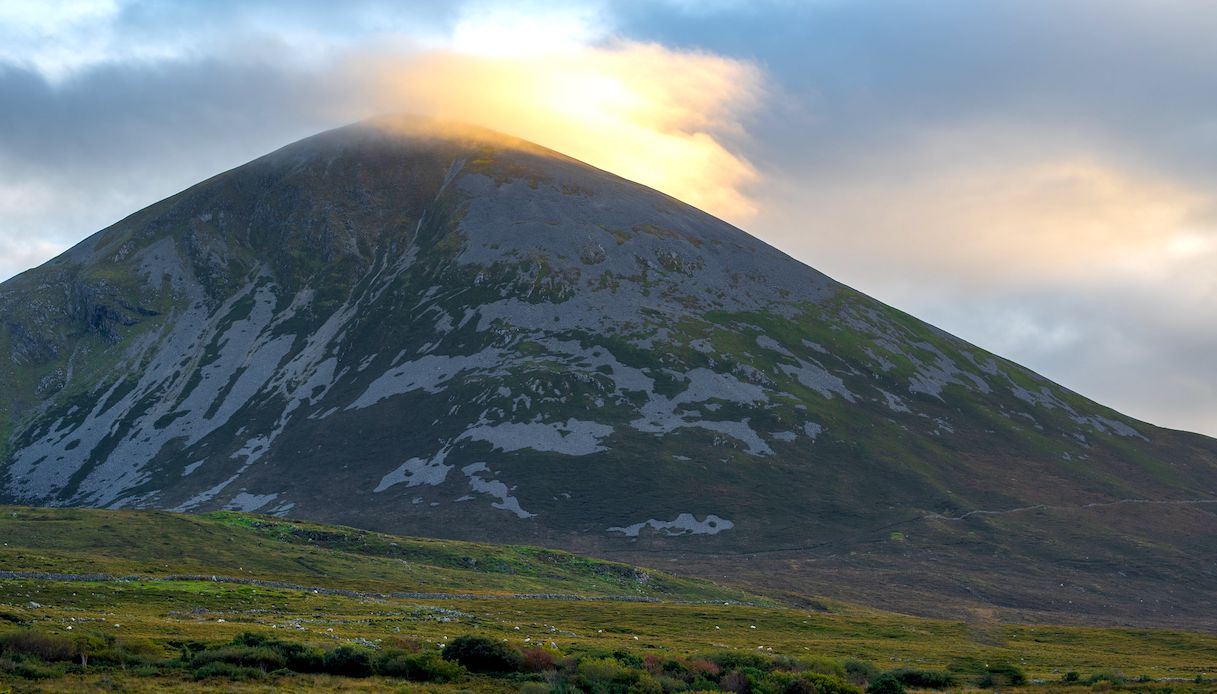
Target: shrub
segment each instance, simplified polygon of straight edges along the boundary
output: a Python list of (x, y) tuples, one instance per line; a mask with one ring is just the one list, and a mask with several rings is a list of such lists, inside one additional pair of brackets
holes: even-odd
[(799, 680), (811, 685), (810, 690), (818, 694), (863, 694), (862, 689), (854, 684), (850, 684), (840, 677), (813, 672), (806, 672), (799, 675)]
[(307, 646), (297, 642), (274, 642), (273, 648), (284, 657), (286, 668), (295, 672), (306, 673), (318, 673), (324, 671), (324, 652), (317, 648)]
[(1065, 673), (1062, 679), (1063, 682), (1070, 683), (1075, 683), (1080, 680), (1080, 676), (1078, 672), (1074, 671), (1069, 671)]
[(738, 694), (743, 694), (751, 690), (747, 675), (737, 670), (723, 675), (719, 683), (720, 688), (724, 691), (735, 692)]
[(253, 647), (262, 646), (274, 641), (274, 639), (266, 635), (248, 631), (239, 633), (232, 638), (231, 645)]
[(482, 673), (510, 673), (521, 672), (526, 665), (520, 653), (506, 644), (483, 637), (466, 635), (454, 639), (443, 651), (442, 657), (446, 660), (457, 662), (471, 672)]
[(31, 656), (47, 662), (64, 662), (74, 660), (76, 653), (76, 647), (73, 641), (65, 637), (32, 630), (23, 630), (0, 636), (0, 653), (7, 655), (22, 655)]
[(190, 662), (191, 668), (196, 670), (215, 663), (223, 663), (240, 667), (257, 669), (264, 672), (282, 668), (286, 666), (286, 658), (280, 653), (271, 648), (263, 646), (255, 646), (230, 645), (217, 648), (205, 650), (194, 655)]
[(31, 680), (55, 678), (63, 675), (64, 665), (54, 666), (43, 663), (35, 658), (24, 658), (14, 659), (6, 657), (0, 657), (0, 672)]
[(689, 690), (691, 686), (685, 680), (667, 675), (660, 675), (655, 677), (655, 681), (660, 685), (664, 692), (677, 692)]
[(611, 653), (612, 658), (631, 668), (637, 669), (641, 669), (645, 666), (643, 659), (627, 651), (621, 650), (616, 650)]
[(377, 671), (382, 675), (402, 678), (417, 682), (429, 682), (444, 683), (457, 681), (464, 677), (466, 671), (461, 665), (444, 659), (431, 652), (414, 654), (394, 651), (384, 654), (378, 664)]
[(813, 684), (802, 678), (793, 678), (786, 682), (781, 690), (782, 694), (818, 694)]
[(903, 684), (897, 677), (890, 673), (884, 673), (872, 680), (866, 691), (869, 694), (904, 694), (905, 689)]
[(261, 669), (240, 666), (225, 662), (217, 661), (205, 665), (194, 670), (192, 676), (196, 681), (213, 678), (224, 678), (241, 681), (246, 680), (260, 679), (266, 675)]
[(945, 689), (955, 686), (956, 682), (954, 675), (945, 671), (898, 669), (889, 672), (902, 684), (908, 687), (924, 689)]
[(637, 680), (629, 686), (628, 691), (631, 694), (664, 694), (664, 689), (660, 682), (649, 674), (639, 670)]
[(846, 661), (843, 665), (847, 681), (857, 685), (864, 686), (877, 678), (880, 674), (879, 669), (872, 663), (865, 661), (851, 659)]
[(688, 670), (696, 676), (701, 676), (711, 680), (716, 680), (723, 670), (718, 664), (706, 659), (693, 659), (688, 662)]
[(269, 650), (281, 656), (282, 662), (267, 662), (264, 669), (285, 668), (294, 672), (315, 673), (324, 671), (324, 652), (320, 649), (296, 642), (276, 639), (271, 636), (250, 632), (242, 632), (233, 637), (231, 646), (253, 649)]
[(581, 661), (578, 666), (578, 675), (587, 683), (601, 683), (616, 682), (625, 683), (636, 677), (636, 673), (625, 665), (613, 658), (589, 658)]
[(371, 658), (368, 652), (345, 644), (325, 654), (323, 658), (323, 670), (330, 674), (351, 677), (367, 677), (373, 674), (373, 666)]
[(1018, 686), (1026, 683), (1026, 677), (1020, 668), (1011, 664), (999, 664), (988, 665), (985, 673), (978, 682), (979, 687), (988, 688), (1002, 686)]
[(691, 672), (690, 665), (681, 661), (673, 659), (659, 661), (659, 672), (672, 675), (683, 676)]
[(706, 658), (717, 665), (723, 670), (740, 670), (744, 668), (753, 668), (759, 670), (770, 670), (774, 664), (771, 659), (759, 654), (746, 651), (734, 652), (727, 651), (710, 655)]
[(809, 671), (844, 678), (846, 673), (842, 665), (836, 660), (820, 656), (806, 656), (800, 657), (784, 655), (780, 655), (773, 658), (769, 668), (795, 672)]
[(662, 694), (663, 688), (657, 680), (644, 671), (614, 657), (586, 658), (579, 662), (575, 684), (582, 684), (583, 691), (606, 692), (628, 692), (632, 694)]
[(523, 651), (522, 655), (524, 660), (524, 669), (530, 672), (543, 672), (547, 670), (555, 669), (555, 659), (553, 653), (542, 647), (534, 647)]

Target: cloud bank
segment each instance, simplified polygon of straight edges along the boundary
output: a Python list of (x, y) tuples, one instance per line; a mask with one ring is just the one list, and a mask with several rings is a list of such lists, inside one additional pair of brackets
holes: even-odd
[[(317, 131), (380, 114), (400, 112), (462, 120), (528, 139), (659, 190), (740, 224), (756, 214), (747, 190), (758, 178), (752, 165), (740, 153), (746, 121), (764, 97), (763, 73), (749, 61), (613, 37), (595, 6), (541, 7), (523, 15), (511, 4), (477, 2), (422, 7), (363, 2), (337, 17), (323, 5), (306, 7), (295, 17), (273, 3), (215, 4), (205, 16), (189, 5), (148, 6), (138, 2), (80, 1), (44, 15), (38, 3), (13, 3), (0, 12), (12, 22), (0, 32), (0, 102), (14, 105), (0, 112), (0, 280), (22, 271), (125, 215), (211, 175)], [(188, 33), (170, 30), (183, 22), (196, 28)]]
[(368, 90), (381, 111), (409, 111), (478, 124), (529, 140), (651, 187), (737, 223), (747, 222), (757, 212), (745, 189), (758, 178), (752, 165), (724, 143), (744, 135), (742, 123), (759, 101), (764, 86), (760, 71), (749, 63), (702, 52), (674, 51), (659, 45), (620, 41), (605, 47), (570, 47), (559, 50), (488, 56), (436, 51), (404, 58), (390, 57), (360, 59), (352, 70), (374, 78)]

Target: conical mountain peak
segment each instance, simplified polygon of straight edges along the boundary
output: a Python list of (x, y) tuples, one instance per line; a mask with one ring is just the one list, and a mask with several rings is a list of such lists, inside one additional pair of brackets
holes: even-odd
[[(851, 290), (742, 231), (672, 198), (538, 146), (485, 130), (418, 119), (383, 118), (323, 133), (216, 176), (105, 229), (61, 257), (0, 286), (0, 430), (4, 437), (0, 494), (8, 502), (201, 510), (231, 508), (418, 534), (538, 542), (603, 552), (702, 557), (687, 566), (711, 574), (769, 566), (761, 557), (809, 563), (798, 589), (859, 597), (889, 596), (897, 607), (930, 593), (971, 601), (957, 577), (979, 577), (987, 561), (1014, 578), (991, 593), (1005, 605), (1040, 604), (1047, 568), (1060, 554), (1105, 551), (1106, 567), (1149, 552), (1175, 576), (1199, 582), (1212, 562), (1180, 551), (1178, 528), (1207, 527), (1203, 507), (1217, 495), (1217, 441), (1149, 427)], [(1162, 587), (1151, 577), (1129, 582), (1090, 566), (1069, 568), (1101, 589), (1060, 609), (1098, 614), (1117, 594)], [(873, 578), (897, 566), (908, 579), (892, 592)], [(1189, 605), (1159, 603), (1164, 621), (1185, 619)], [(1046, 547), (1042, 534), (1063, 523), (1073, 530)], [(1212, 543), (1212, 533), (1192, 533), (1186, 542)]]

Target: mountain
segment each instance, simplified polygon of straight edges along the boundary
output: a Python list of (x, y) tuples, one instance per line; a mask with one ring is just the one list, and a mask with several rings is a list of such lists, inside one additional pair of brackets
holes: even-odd
[(922, 613), (997, 608), (1016, 618), (1194, 624), (1217, 607), (1217, 440), (1137, 422), (848, 288), (722, 221), (659, 193), (537, 146), (488, 131), (408, 118), (386, 117), (310, 137), (154, 204), (0, 287), (0, 502), (47, 505), (250, 511), (416, 535), (547, 544), (797, 594), (824, 594)]

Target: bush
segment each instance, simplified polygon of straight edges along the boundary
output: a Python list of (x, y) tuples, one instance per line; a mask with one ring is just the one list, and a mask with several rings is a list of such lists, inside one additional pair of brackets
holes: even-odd
[(894, 675), (890, 673), (884, 673), (872, 680), (866, 691), (869, 694), (904, 694), (905, 690), (903, 683)]
[(665, 692), (676, 692), (685, 691), (690, 689), (689, 683), (683, 679), (666, 675), (655, 676), (655, 680), (663, 690)]
[(744, 694), (750, 691), (750, 684), (747, 675), (737, 670), (723, 675), (719, 683), (720, 688), (724, 691), (735, 692), (738, 694)]
[(256, 647), (269, 644), (275, 641), (272, 637), (258, 633), (246, 631), (239, 633), (233, 637), (231, 644), (238, 646)]
[(285, 660), (285, 667), (291, 671), (303, 673), (319, 673), (324, 671), (324, 651), (295, 642), (287, 642), (275, 641), (271, 647), (282, 655)]
[(0, 674), (8, 674), (30, 680), (54, 678), (62, 675), (62, 665), (58, 668), (44, 664), (36, 658), (27, 656), (20, 656), (16, 658), (0, 657)]
[(723, 670), (719, 665), (709, 660), (703, 659), (693, 659), (688, 662), (688, 668), (690, 672), (699, 677), (703, 677), (709, 680), (716, 680)]
[(65, 662), (73, 660), (76, 655), (76, 646), (73, 641), (65, 637), (32, 630), (23, 630), (0, 636), (0, 654), (31, 656), (47, 662)]
[(645, 672), (640, 671), (635, 682), (629, 686), (628, 691), (631, 694), (664, 694), (664, 689), (660, 682), (649, 674)]
[(215, 663), (222, 663), (245, 668), (253, 668), (263, 672), (267, 672), (285, 667), (287, 662), (285, 657), (274, 649), (264, 646), (257, 646), (230, 645), (217, 648), (205, 650), (194, 655), (190, 662), (190, 667), (196, 670)]
[(764, 671), (772, 668), (773, 663), (771, 659), (756, 653), (745, 651), (738, 652), (723, 652), (710, 655), (706, 658), (720, 667), (723, 671), (734, 670), (741, 670), (745, 668), (752, 668)]
[(239, 681), (260, 679), (266, 675), (262, 670), (254, 668), (240, 666), (225, 662), (217, 661), (205, 665), (194, 670), (192, 676), (196, 681), (213, 678), (225, 678)]
[(986, 667), (986, 672), (977, 683), (981, 687), (988, 688), (1002, 686), (1018, 686), (1026, 683), (1026, 677), (1020, 668), (1011, 664), (993, 664)]
[(611, 653), (611, 657), (628, 667), (636, 669), (641, 669), (645, 666), (643, 659), (632, 653), (622, 650), (615, 650)]
[(477, 673), (514, 673), (523, 671), (525, 666), (524, 658), (518, 651), (501, 642), (478, 636), (466, 635), (454, 639), (442, 652), (443, 659), (458, 663), (470, 671)]
[(414, 654), (397, 651), (386, 652), (380, 659), (377, 668), (378, 673), (390, 677), (398, 677), (417, 682), (429, 682), (444, 683), (457, 681), (463, 678), (466, 672), (461, 665), (444, 659), (431, 652)]
[(772, 660), (768, 668), (794, 672), (803, 672), (807, 671), (844, 678), (846, 673), (842, 665), (836, 660), (820, 656), (804, 656), (800, 657), (784, 655), (777, 655)]
[(620, 662), (611, 658), (588, 658), (581, 661), (578, 665), (578, 674), (585, 681), (589, 683), (599, 682), (603, 683), (612, 682), (628, 682), (636, 673)]
[(864, 686), (876, 679), (880, 674), (879, 668), (870, 662), (850, 659), (846, 661), (843, 665), (847, 681), (857, 685)]
[(530, 672), (542, 672), (555, 669), (555, 661), (554, 654), (542, 647), (534, 647), (523, 651), (522, 655), (524, 660), (524, 669)]
[(325, 654), (323, 660), (323, 670), (330, 674), (351, 677), (367, 677), (373, 674), (374, 670), (371, 658), (368, 652), (351, 646), (343, 645)]
[(890, 672), (900, 683), (907, 687), (925, 689), (947, 689), (956, 685), (956, 679), (951, 673), (944, 671), (898, 669)]
[(1080, 680), (1080, 676), (1078, 672), (1074, 671), (1069, 671), (1063, 676), (1062, 681), (1068, 683), (1075, 683)]
[(863, 694), (862, 689), (856, 685), (848, 683), (843, 679), (834, 675), (829, 675), (813, 672), (806, 672), (799, 675), (799, 680), (812, 685), (811, 690), (817, 694)]
[(271, 651), (281, 656), (282, 662), (266, 662), (264, 669), (284, 668), (295, 672), (308, 673), (324, 672), (324, 652), (320, 649), (296, 642), (276, 639), (271, 636), (249, 632), (242, 632), (233, 637), (231, 644), (234, 647)]

